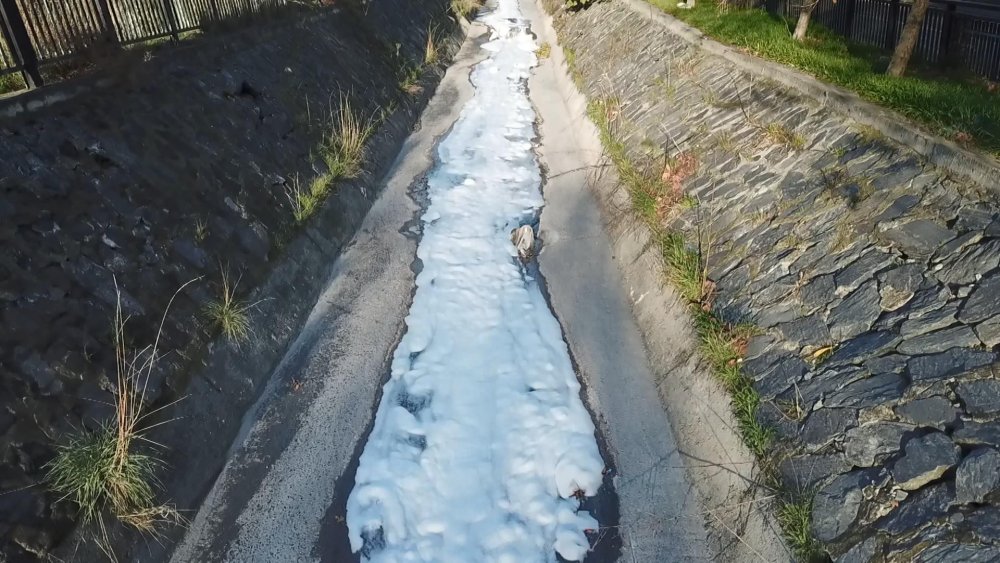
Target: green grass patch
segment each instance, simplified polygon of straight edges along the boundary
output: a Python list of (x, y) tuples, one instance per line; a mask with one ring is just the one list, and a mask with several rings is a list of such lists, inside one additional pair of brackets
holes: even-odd
[(812, 502), (812, 495), (806, 495), (798, 499), (786, 499), (779, 502), (777, 517), (787, 543), (800, 561), (809, 562), (815, 562), (827, 560), (821, 545), (813, 536), (811, 522)]
[(688, 302), (700, 304), (705, 296), (705, 281), (701, 258), (695, 250), (688, 248), (684, 237), (677, 233), (664, 233), (660, 242), (667, 278)]
[(64, 441), (56, 446), (56, 456), (48, 467), (48, 474), (50, 489), (77, 504), (82, 521), (89, 522), (95, 520), (107, 505), (117, 514), (129, 515), (145, 507), (152, 506), (155, 498), (153, 487), (156, 472), (163, 465), (158, 459), (150, 455), (132, 452), (124, 456), (118, 456), (119, 442), (118, 434), (114, 425), (106, 424), (95, 430), (81, 430), (67, 436)]
[(117, 305), (113, 322), (116, 369), (114, 385), (114, 416), (93, 429), (76, 429), (64, 436), (55, 446), (55, 456), (46, 466), (45, 482), (50, 490), (75, 504), (80, 518), (85, 524), (96, 520), (104, 536), (96, 538), (101, 548), (114, 560), (107, 538), (104, 518), (106, 514), (141, 531), (155, 534), (159, 524), (183, 522), (183, 518), (172, 506), (156, 504), (156, 491), (161, 485), (155, 474), (165, 466), (154, 450), (158, 446), (145, 435), (155, 424), (149, 424), (150, 417), (170, 405), (157, 409), (147, 410), (146, 386), (160, 356), (157, 347), (167, 313), (177, 294), (192, 282), (188, 282), (177, 291), (168, 303), (153, 344), (135, 351), (126, 346), (126, 321), (121, 308), (121, 294), (116, 285)]
[(0, 75), (0, 95), (15, 92), (26, 88), (26, 85), (19, 73), (8, 74)]
[(952, 75), (948, 76), (911, 64), (910, 75), (899, 78), (884, 75), (890, 53), (853, 43), (818, 25), (811, 26), (806, 42), (800, 44), (792, 39), (791, 33), (794, 23), (771, 15), (760, 9), (731, 9), (721, 12), (713, 0), (701, 0), (692, 10), (677, 9), (675, 0), (647, 0), (652, 4), (720, 41), (739, 47), (755, 55), (794, 67), (820, 79), (857, 92), (861, 97), (894, 110), (925, 125), (931, 131), (951, 139), (976, 146), (1000, 158), (1000, 94), (989, 91), (986, 82), (975, 77)]
[(257, 304), (249, 304), (236, 296), (239, 280), (232, 282), (229, 274), (226, 269), (222, 267), (220, 291), (218, 297), (208, 302), (204, 309), (204, 316), (231, 342), (239, 344), (247, 340), (250, 336), (251, 328), (249, 317), (249, 313)]
[(375, 126), (373, 118), (363, 119), (355, 109), (347, 96), (341, 96), (338, 108), (332, 114), (329, 130), (321, 146), (321, 154), (332, 178), (353, 178), (360, 173), (365, 154), (365, 146), (368, 139), (373, 132)]

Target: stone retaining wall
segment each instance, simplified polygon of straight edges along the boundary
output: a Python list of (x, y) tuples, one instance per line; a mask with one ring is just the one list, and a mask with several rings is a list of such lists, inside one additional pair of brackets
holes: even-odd
[(776, 430), (775, 456), (786, 487), (813, 498), (812, 529), (837, 561), (927, 561), (994, 560), (1000, 555), (1000, 380), (996, 379), (1000, 325), (1000, 214), (993, 187), (952, 178), (876, 130), (861, 127), (810, 98), (701, 49), (629, 3), (612, 1), (557, 16), (556, 25), (580, 86), (591, 100), (613, 100), (615, 125), (634, 161), (659, 177), (669, 163), (696, 163), (696, 171), (681, 183), (685, 205), (661, 208), (663, 220), (703, 244), (716, 291), (712, 306), (723, 319), (751, 319), (765, 332), (750, 341), (744, 367), (764, 401), (757, 417)]
[[(427, 29), (457, 30), (445, 3), (386, 0), (371, 5), (363, 16), (327, 8), (301, 18), (270, 22), (235, 34), (194, 40), (181, 47), (152, 52), (153, 61), (118, 66), (85, 79), (0, 102), (0, 129), (0, 318), (0, 562), (30, 561), (47, 554), (73, 529), (73, 506), (46, 493), (40, 482), (53, 445), (69, 428), (93, 425), (110, 417), (115, 362), (111, 338), (116, 282), (122, 293), (130, 345), (151, 345), (167, 301), (183, 283), (197, 279), (177, 296), (166, 319), (159, 347), (163, 355), (146, 391), (151, 409), (183, 400), (163, 413), (162, 419), (182, 418), (157, 429), (154, 438), (166, 446), (165, 495), (183, 509), (194, 509), (211, 484), (249, 406), (308, 313), (343, 244), (349, 240), (378, 193), (379, 183), (442, 71), (438, 68), (425, 70), (421, 88), (406, 93), (399, 90), (398, 56), (422, 64)], [(285, 189), (297, 182), (305, 186), (325, 169), (316, 153), (340, 96), (348, 95), (362, 115), (383, 117), (371, 143), (364, 173), (356, 180), (337, 183), (327, 200), (304, 227), (295, 223)], [(227, 268), (247, 302), (260, 302), (251, 312), (253, 337), (240, 347), (224, 342), (202, 313), (207, 302), (220, 293), (220, 268)], [(25, 111), (29, 97), (60, 102)]]

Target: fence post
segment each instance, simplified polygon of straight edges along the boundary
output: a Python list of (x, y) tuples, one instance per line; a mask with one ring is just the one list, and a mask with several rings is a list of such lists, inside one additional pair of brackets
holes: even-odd
[(163, 7), (170, 33), (172, 39), (176, 42), (179, 38), (178, 31), (179, 26), (178, 25), (176, 14), (174, 7), (173, 0), (162, 0)]
[(121, 42), (119, 37), (117, 28), (108, 0), (97, 0), (96, 4), (101, 18), (106, 39), (111, 46), (120, 46)]
[(885, 36), (884, 41), (886, 50), (894, 50), (897, 37), (897, 29), (900, 12), (900, 0), (892, 0), (889, 11), (889, 17), (886, 23)]
[(37, 54), (29, 36), (25, 23), (15, 0), (0, 0), (0, 12), (11, 42), (10, 47), (15, 51), (15, 55), (22, 68), (22, 75), (28, 88), (43, 86), (44, 82), (39, 70)]
[(856, 4), (856, 0), (846, 0), (845, 15), (845, 36), (849, 39), (853, 39), (853, 25), (855, 17)]
[(952, 44), (957, 43), (956, 38), (961, 34), (956, 32), (956, 5), (949, 1), (944, 15), (943, 32), (941, 46), (941, 54), (939, 58), (939, 64), (943, 66), (949, 65), (957, 56), (960, 51), (957, 45)]

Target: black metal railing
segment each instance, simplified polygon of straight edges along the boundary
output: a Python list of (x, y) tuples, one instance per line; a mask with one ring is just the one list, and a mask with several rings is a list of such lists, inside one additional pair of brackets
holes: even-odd
[(0, 0), (0, 76), (21, 73), (28, 88), (43, 84), (42, 69), (47, 65), (72, 59), (89, 49), (103, 45), (118, 48), (145, 41), (163, 38), (177, 39), (181, 34), (202, 28), (207, 24), (252, 16), (285, 5), (288, 0)]
[[(932, 4), (926, 16), (916, 48), (916, 53), (925, 63), (947, 67), (959, 66), (992, 80), (1000, 80), (1000, 0), (935, 0)], [(894, 48), (913, 4), (899, 0), (820, 0), (813, 13), (813, 20), (838, 34), (858, 43), (890, 50)], [(800, 6), (810, 0), (765, 0), (765, 7), (773, 14), (791, 18), (796, 17)]]

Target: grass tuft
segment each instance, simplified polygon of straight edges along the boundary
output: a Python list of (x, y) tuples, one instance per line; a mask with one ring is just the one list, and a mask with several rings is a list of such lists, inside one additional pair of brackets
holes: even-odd
[(199, 218), (195, 221), (194, 230), (194, 235), (195, 241), (199, 243), (203, 242), (207, 239), (209, 232), (209, 228), (208, 223), (204, 218)]
[(482, 0), (451, 0), (450, 7), (452, 14), (458, 17), (469, 19), (478, 11), (483, 4)]
[(687, 301), (694, 303), (702, 303), (706, 291), (701, 260), (696, 251), (688, 248), (683, 236), (677, 233), (670, 233), (661, 238), (661, 247), (668, 279)]
[[(158, 525), (165, 522), (181, 522), (182, 518), (172, 506), (156, 504), (156, 490), (161, 486), (155, 474), (165, 465), (155, 452), (156, 444), (144, 436), (154, 425), (147, 424), (149, 417), (171, 405), (146, 411), (146, 386), (159, 358), (158, 345), (167, 313), (177, 294), (189, 284), (184, 284), (171, 299), (166, 308), (153, 344), (135, 352), (126, 348), (126, 319), (121, 310), (121, 293), (116, 284), (117, 304), (113, 322), (116, 363), (114, 418), (92, 430), (81, 429), (71, 432), (55, 447), (56, 455), (46, 466), (46, 482), (49, 489), (76, 504), (81, 519), (88, 523), (96, 520), (105, 531), (103, 515), (107, 512), (124, 523), (144, 532), (155, 533)], [(141, 449), (140, 442), (148, 446)]]
[(539, 60), (546, 59), (551, 55), (551, 45), (547, 42), (543, 42), (536, 50), (536, 55)]
[(425, 46), (424, 63), (426, 65), (433, 65), (437, 63), (439, 59), (439, 50), (437, 45), (436, 30), (429, 27), (427, 34), (427, 38)]
[(221, 268), (221, 293), (217, 299), (209, 301), (204, 309), (204, 315), (229, 341), (238, 344), (248, 340), (251, 331), (250, 326), (249, 313), (257, 304), (249, 304), (240, 299), (236, 295), (239, 279), (233, 284), (230, 280), (230, 276), (225, 268)]
[(800, 151), (805, 148), (806, 141), (800, 134), (796, 133), (787, 127), (779, 123), (770, 123), (765, 128), (765, 132), (769, 140), (774, 143), (783, 145), (790, 149)]
[(356, 177), (360, 173), (365, 153), (365, 145), (374, 129), (374, 123), (372, 119), (364, 119), (355, 111), (347, 95), (342, 95), (338, 108), (331, 119), (330, 130), (321, 147), (322, 156), (329, 170), (329, 174), (335, 179)]
[(813, 536), (811, 523), (812, 501), (812, 495), (807, 495), (800, 499), (794, 500), (782, 500), (778, 505), (778, 512), (777, 517), (787, 543), (800, 561), (808, 562), (824, 560), (824, 552), (818, 541)]
[(106, 505), (115, 515), (126, 518), (153, 505), (155, 497), (153, 487), (156, 483), (155, 472), (162, 467), (162, 462), (152, 455), (130, 452), (123, 456), (121, 452), (130, 451), (134, 434), (108, 423), (95, 430), (80, 430), (68, 436), (63, 443), (56, 446), (56, 456), (48, 467), (48, 479), (50, 488), (57, 493), (63, 495), (77, 505), (82, 520), (89, 523), (99, 517)]

